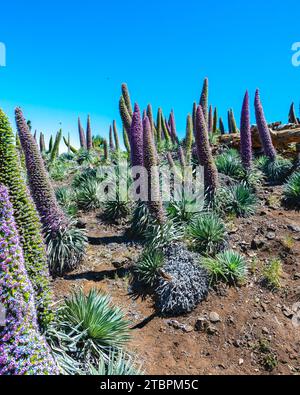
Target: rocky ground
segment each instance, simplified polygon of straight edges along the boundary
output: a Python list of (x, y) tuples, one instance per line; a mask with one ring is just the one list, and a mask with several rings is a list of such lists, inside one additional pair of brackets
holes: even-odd
[[(260, 193), (261, 206), (258, 210), (257, 215), (248, 219), (234, 219), (229, 222), (228, 227), (231, 247), (244, 254), (248, 258), (250, 269), (249, 281), (240, 288), (230, 288), (223, 285), (211, 291), (206, 301), (200, 305), (193, 313), (183, 317), (166, 319), (156, 316), (151, 297), (130, 294), (130, 275), (132, 266), (139, 254), (141, 246), (126, 242), (123, 236), (124, 226), (108, 225), (104, 223), (93, 213), (81, 218), (87, 227), (90, 242), (87, 257), (80, 269), (52, 282), (57, 300), (67, 296), (76, 288), (81, 287), (86, 291), (94, 287), (109, 293), (112, 297), (115, 304), (123, 308), (132, 324), (132, 341), (128, 348), (137, 353), (147, 374), (217, 374), (221, 375), (236, 374), (296, 374), (300, 372), (300, 212), (288, 211), (280, 206), (282, 191), (280, 187), (264, 188)], [(270, 258), (280, 258), (283, 264), (282, 287), (280, 291), (272, 292), (262, 285), (262, 267)]]

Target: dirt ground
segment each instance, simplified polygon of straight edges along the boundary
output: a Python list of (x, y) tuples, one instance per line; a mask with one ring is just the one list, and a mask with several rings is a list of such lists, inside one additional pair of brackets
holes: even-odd
[[(300, 372), (300, 328), (297, 324), (297, 307), (300, 311), (300, 228), (300, 212), (287, 210), (280, 206), (281, 187), (265, 188), (260, 192), (261, 206), (258, 210), (257, 215), (248, 219), (234, 219), (228, 225), (231, 247), (245, 255), (249, 262), (250, 272), (248, 282), (239, 288), (230, 288), (223, 285), (211, 291), (207, 299), (191, 314), (177, 318), (163, 318), (156, 316), (151, 296), (144, 298), (130, 294), (130, 271), (142, 247), (126, 241), (123, 236), (124, 226), (108, 225), (102, 222), (94, 212), (80, 218), (86, 225), (90, 240), (87, 258), (79, 269), (52, 283), (57, 301), (67, 296), (75, 289), (81, 287), (86, 291), (94, 287), (110, 294), (115, 304), (123, 309), (132, 324), (132, 340), (128, 348), (137, 354), (147, 374), (217, 375), (242, 374), (252, 375), (271, 374), (296, 374)], [(271, 258), (280, 258), (283, 264), (282, 289), (274, 293), (262, 285), (262, 266)]]

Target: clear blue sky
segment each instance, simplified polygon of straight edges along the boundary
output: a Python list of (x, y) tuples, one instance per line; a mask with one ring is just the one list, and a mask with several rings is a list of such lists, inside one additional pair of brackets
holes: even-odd
[(109, 123), (115, 118), (121, 127), (118, 109), (121, 82), (128, 82), (132, 99), (144, 107), (150, 101), (155, 110), (161, 105), (166, 114), (174, 107), (178, 130), (183, 133), (187, 114), (191, 109), (193, 101), (199, 99), (203, 78), (207, 76), (210, 81), (210, 103), (218, 106), (220, 114), (226, 119), (226, 109), (233, 107), (238, 120), (244, 91), (249, 88), (252, 100), (256, 86), (260, 88), (266, 114), (269, 121), (286, 120), (290, 102), (300, 102), (300, 68), (291, 66), (292, 44), (300, 40), (299, 18), (300, 12), (300, 0), (254, 0), (250, 1), (218, 0), (211, 2), (199, 0), (160, 0), (144, 1), (122, 0), (48, 1), (16, 0), (12, 2), (4, 0), (1, 5), (0, 41), (5, 43), (7, 51), (7, 68), (0, 68), (0, 105), (11, 117), (14, 128), (13, 109), (19, 104), (34, 127), (47, 133), (58, 131), (60, 121), (64, 131), (73, 133), (73, 143), (77, 145), (77, 115), (81, 116), (85, 124), (87, 114), (91, 113), (93, 132), (107, 135)]

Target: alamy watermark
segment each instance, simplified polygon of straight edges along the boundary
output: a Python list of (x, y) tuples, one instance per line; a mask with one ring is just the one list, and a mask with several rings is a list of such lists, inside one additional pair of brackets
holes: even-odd
[(292, 65), (295, 67), (299, 67), (300, 65), (300, 42), (295, 42), (292, 46), (292, 51), (294, 52), (292, 58)]
[(103, 166), (97, 170), (97, 181), (98, 179), (97, 194), (102, 202), (111, 202), (116, 201), (129, 202), (158, 202), (167, 203), (184, 201), (186, 203), (186, 211), (200, 212), (203, 207), (205, 198), (204, 183), (204, 171), (203, 167), (199, 166), (195, 168), (191, 166), (174, 166), (171, 170), (168, 165), (156, 167), (152, 167), (149, 171), (144, 167), (137, 166), (133, 167), (129, 167), (127, 161), (120, 161), (117, 166)]
[(6, 67), (6, 47), (4, 43), (0, 42), (0, 67)]

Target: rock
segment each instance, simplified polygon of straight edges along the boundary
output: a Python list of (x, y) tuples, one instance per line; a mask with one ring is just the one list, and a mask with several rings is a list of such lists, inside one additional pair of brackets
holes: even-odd
[(288, 229), (292, 231), (292, 232), (299, 233), (300, 233), (300, 227), (298, 226), (292, 225), (288, 225)]
[(207, 334), (211, 336), (213, 336), (219, 334), (219, 333), (218, 329), (214, 326), (213, 325), (209, 325), (207, 329)]
[(295, 273), (294, 276), (294, 280), (296, 280), (300, 279), (300, 273)]
[(276, 233), (274, 232), (268, 232), (266, 236), (267, 239), (270, 240), (270, 241), (275, 239), (276, 237)]
[(185, 333), (190, 333), (194, 331), (194, 328), (193, 327), (189, 325), (186, 325), (182, 328)]
[(292, 317), (293, 319), (294, 313), (290, 308), (289, 308), (285, 306), (283, 306), (282, 309), (282, 311), (285, 316), (286, 317), (291, 319)]
[(209, 325), (209, 323), (207, 319), (203, 317), (201, 317), (197, 319), (195, 326), (195, 330), (201, 332), (206, 332)]
[(211, 312), (209, 316), (209, 319), (211, 323), (219, 323), (221, 320), (219, 314), (215, 312)]
[(270, 333), (267, 327), (263, 327), (262, 329), (262, 333), (266, 335), (270, 335), (268, 334)]
[(239, 359), (239, 366), (242, 366), (244, 364), (244, 360), (242, 359), (243, 358)]
[(252, 318), (255, 320), (259, 319), (260, 317), (261, 319), (261, 315), (257, 312), (255, 312)]
[(117, 269), (119, 269), (123, 267), (127, 262), (127, 259), (123, 257), (124, 258), (115, 259), (112, 261), (112, 265)]
[(257, 250), (263, 247), (265, 243), (263, 239), (257, 237), (253, 239), (251, 245), (251, 249), (256, 250)]
[(239, 348), (241, 345), (241, 341), (237, 339), (235, 341), (234, 339), (233, 345), (237, 348)]

